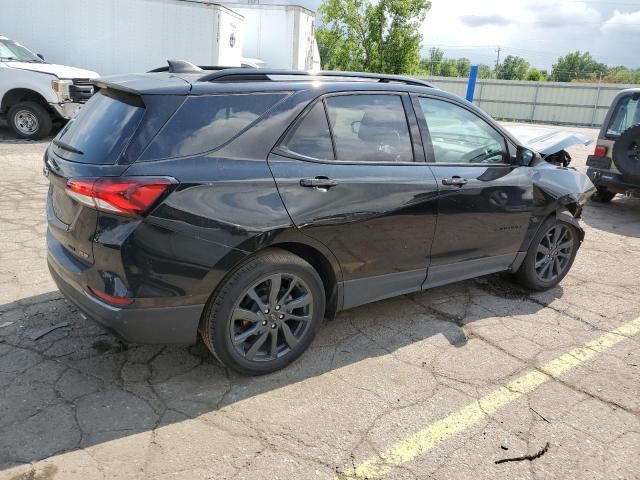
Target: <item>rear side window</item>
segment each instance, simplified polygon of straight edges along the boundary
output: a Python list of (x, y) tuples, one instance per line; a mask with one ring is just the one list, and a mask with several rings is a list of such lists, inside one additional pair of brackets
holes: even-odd
[(617, 137), (633, 125), (640, 123), (640, 94), (626, 96), (620, 99), (611, 118), (606, 135), (609, 137)]
[(135, 95), (108, 90), (102, 90), (91, 98), (83, 107), (75, 119), (69, 123), (59, 134), (53, 144), (54, 151), (58, 156), (74, 162), (93, 164), (114, 164), (135, 132), (145, 112), (141, 98)]
[(240, 133), (279, 101), (288, 95), (284, 93), (275, 93), (254, 94), (213, 95), (189, 97), (152, 142), (142, 156), (142, 160), (146, 160), (193, 155), (216, 149)]
[(286, 142), (286, 148), (291, 152), (308, 157), (319, 159), (334, 159), (334, 153), (330, 133), (323, 102), (319, 101), (303, 119), (290, 137)]
[(397, 95), (380, 95), (358, 94), (356, 95), (333, 96), (326, 99), (326, 103), (330, 122), (333, 132), (337, 159), (343, 161), (366, 162), (413, 162), (413, 150), (406, 117), (401, 97)]

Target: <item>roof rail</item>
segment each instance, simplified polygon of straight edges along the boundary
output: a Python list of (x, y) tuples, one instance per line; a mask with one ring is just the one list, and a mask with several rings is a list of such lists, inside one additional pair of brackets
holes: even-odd
[[(146, 73), (158, 73), (162, 72), (175, 73), (197, 73), (203, 71), (209, 71), (213, 70), (216, 71), (226, 69), (238, 69), (238, 66), (223, 66), (201, 65), (196, 65), (186, 61), (180, 60), (167, 60), (168, 64), (167, 66), (162, 66), (149, 71)], [(247, 68), (253, 68), (252, 66)]]
[(426, 81), (404, 76), (361, 72), (319, 71), (316, 72), (308, 71), (284, 70), (278, 69), (232, 68), (209, 73), (199, 78), (200, 82), (239, 82), (262, 81), (273, 81), (272, 76), (293, 77), (306, 77), (310, 80), (325, 78), (341, 79), (344, 81), (365, 81), (363, 80), (376, 81), (382, 83), (401, 83), (409, 85), (428, 87), (434, 88), (434, 85)]

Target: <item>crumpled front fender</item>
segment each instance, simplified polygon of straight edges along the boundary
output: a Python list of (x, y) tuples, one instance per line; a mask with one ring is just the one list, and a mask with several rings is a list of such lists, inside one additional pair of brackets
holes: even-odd
[(572, 168), (563, 167), (552, 165), (546, 162), (542, 161), (532, 168), (532, 179), (534, 188), (539, 189), (550, 203), (554, 206), (553, 210), (567, 210), (575, 217), (579, 217), (582, 207), (595, 191), (595, 187), (587, 175)]

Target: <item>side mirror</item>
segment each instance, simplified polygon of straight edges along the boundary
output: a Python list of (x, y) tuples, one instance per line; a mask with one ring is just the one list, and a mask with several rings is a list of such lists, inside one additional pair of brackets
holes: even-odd
[(524, 147), (518, 147), (516, 158), (517, 164), (523, 166), (529, 166), (533, 164), (536, 159), (539, 155), (534, 151)]
[(357, 120), (352, 122), (351, 123), (351, 129), (354, 134), (358, 134), (360, 128), (361, 122), (362, 121)]
[(43, 55), (39, 53), (36, 54), (41, 60), (45, 61), (45, 59)]

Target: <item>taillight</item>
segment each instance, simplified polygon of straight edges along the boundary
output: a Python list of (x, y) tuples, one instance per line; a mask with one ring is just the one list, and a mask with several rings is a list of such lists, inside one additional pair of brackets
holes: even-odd
[(170, 186), (177, 183), (175, 179), (168, 177), (103, 177), (101, 178), (78, 178), (70, 179), (67, 183), (67, 194), (81, 204), (91, 208), (111, 213), (128, 216), (137, 216), (146, 213)]
[(597, 157), (602, 158), (606, 157), (607, 153), (607, 147), (603, 145), (596, 145), (594, 152), (594, 156)]

